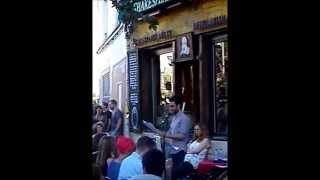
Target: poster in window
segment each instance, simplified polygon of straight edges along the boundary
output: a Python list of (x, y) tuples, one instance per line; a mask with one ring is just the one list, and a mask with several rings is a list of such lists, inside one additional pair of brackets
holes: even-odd
[(192, 60), (193, 58), (193, 46), (192, 37), (192, 33), (188, 33), (177, 37), (175, 45), (176, 43), (175, 61), (180, 62), (178, 61), (183, 61)]

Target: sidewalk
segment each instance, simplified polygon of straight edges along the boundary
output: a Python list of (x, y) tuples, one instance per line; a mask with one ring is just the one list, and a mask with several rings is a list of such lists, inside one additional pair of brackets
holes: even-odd
[(130, 137), (134, 140), (135, 144), (137, 141), (142, 135), (141, 133), (137, 133), (129, 132), (129, 120), (126, 118), (124, 122), (125, 122), (124, 125), (124, 136)]

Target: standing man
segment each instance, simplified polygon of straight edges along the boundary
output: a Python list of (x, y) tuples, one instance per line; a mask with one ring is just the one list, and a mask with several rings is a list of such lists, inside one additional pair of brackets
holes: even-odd
[(113, 136), (116, 136), (123, 135), (123, 125), (124, 117), (123, 112), (120, 111), (117, 106), (117, 101), (113, 99), (109, 101), (109, 107), (112, 113), (111, 120), (110, 134)]
[(174, 96), (170, 98), (169, 108), (169, 112), (173, 117), (170, 125), (170, 129), (166, 132), (161, 131), (157, 130), (157, 133), (164, 138), (166, 138), (166, 140), (170, 145), (173, 148), (170, 148), (170, 154), (172, 158), (173, 164), (172, 175), (172, 179), (174, 180), (176, 179), (175, 174), (177, 166), (178, 167), (183, 163), (184, 159), (187, 149), (187, 144), (190, 138), (189, 139), (190, 134), (190, 130), (192, 126), (190, 118), (181, 111), (182, 103), (182, 98), (178, 96)]

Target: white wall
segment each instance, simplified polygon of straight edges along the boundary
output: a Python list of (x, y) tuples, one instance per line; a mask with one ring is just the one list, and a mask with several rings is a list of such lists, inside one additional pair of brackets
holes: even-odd
[(100, 95), (99, 88), (100, 84), (99, 86), (100, 72), (105, 68), (105, 64), (106, 60), (105, 57), (96, 54), (96, 52), (100, 45), (103, 43), (104, 39), (104, 34), (103, 29), (104, 31), (103, 24), (103, 15), (102, 17), (103, 11), (103, 5), (104, 1), (102, 0), (93, 0), (92, 8), (92, 30), (93, 34), (92, 35), (92, 62), (93, 69), (92, 80), (92, 87), (93, 93), (94, 93), (98, 96)]
[[(106, 58), (107, 59), (106, 66), (111, 68), (111, 74), (110, 82), (111, 84), (113, 79), (114, 78), (112, 78), (113, 66), (117, 63), (124, 58), (126, 58), (127, 49), (126, 48), (126, 44), (125, 33), (123, 32), (121, 32), (119, 36), (101, 53), (101, 56)], [(110, 91), (112, 92), (116, 87), (112, 87), (110, 83)], [(104, 74), (101, 70), (100, 77)]]
[[(119, 36), (107, 47), (99, 54), (96, 54), (96, 52), (103, 43), (105, 39), (105, 33), (107, 32), (109, 36), (114, 30), (118, 24), (117, 16), (118, 16), (116, 9), (112, 8), (112, 2), (108, 0), (108, 2), (101, 0), (93, 0), (93, 25), (92, 23), (93, 29), (93, 93), (101, 97), (102, 96), (100, 88), (102, 87), (99, 82), (103, 76), (103, 72), (107, 67), (111, 67), (115, 64), (121, 60), (126, 57), (127, 50), (126, 45), (125, 33), (121, 32)], [(112, 90), (112, 87), (109, 88)], [(111, 73), (112, 75), (112, 68)]]

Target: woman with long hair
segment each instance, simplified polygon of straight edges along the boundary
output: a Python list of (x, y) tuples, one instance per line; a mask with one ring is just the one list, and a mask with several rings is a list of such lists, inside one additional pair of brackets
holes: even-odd
[(103, 136), (100, 140), (99, 142), (98, 153), (96, 160), (96, 163), (100, 168), (104, 176), (107, 176), (106, 167), (107, 169), (107, 160), (110, 158), (114, 158), (118, 157), (118, 156), (115, 144), (116, 144), (115, 137), (111, 136)]
[(95, 124), (94, 129), (93, 128), (94, 134), (92, 136), (92, 152), (95, 153), (98, 151), (98, 147), (100, 139), (104, 136), (109, 134), (107, 133), (105, 133), (104, 130), (104, 125), (101, 121), (100, 123)]
[(101, 122), (105, 125), (107, 120), (107, 116), (103, 113), (103, 109), (102, 106), (99, 105), (95, 107), (95, 113), (92, 119), (92, 123), (93, 125), (99, 122)]
[(194, 137), (192, 142), (188, 147), (187, 153), (185, 159), (185, 161), (189, 162), (194, 166), (192, 167), (197, 168), (199, 162), (202, 160), (206, 159), (209, 153), (210, 152), (208, 152), (211, 147), (211, 143), (208, 137), (208, 130), (206, 125), (202, 124), (198, 124), (194, 126)]
[(179, 168), (178, 173), (178, 177), (183, 177), (189, 174), (190, 173), (194, 172), (195, 169), (197, 169), (199, 162), (205, 159), (211, 159), (211, 156), (209, 156), (209, 152), (212, 148), (211, 146), (211, 142), (208, 136), (208, 130), (206, 125), (202, 124), (196, 124), (194, 127), (194, 133), (193, 138), (190, 145), (189, 144), (187, 152), (185, 156), (184, 162)]

